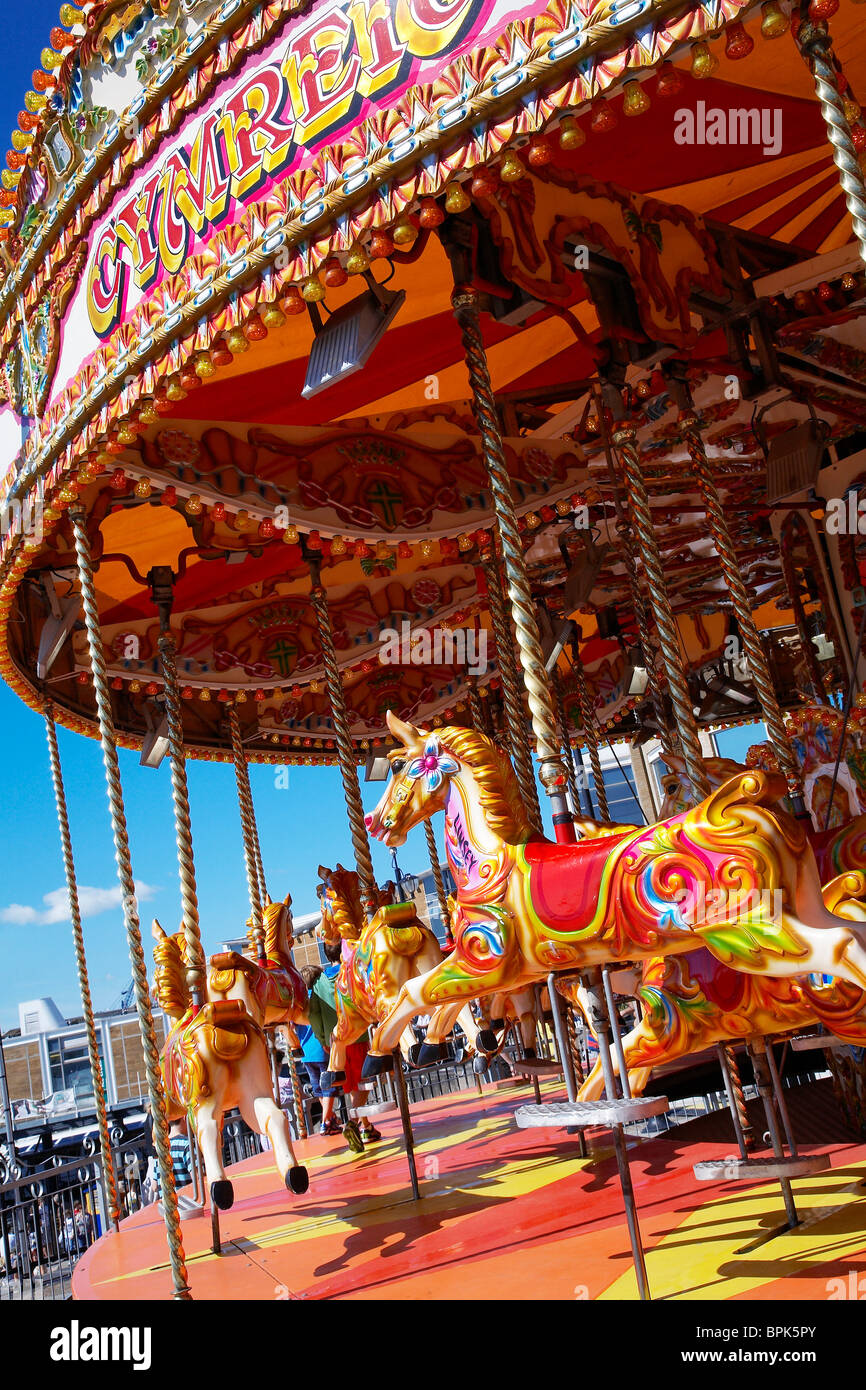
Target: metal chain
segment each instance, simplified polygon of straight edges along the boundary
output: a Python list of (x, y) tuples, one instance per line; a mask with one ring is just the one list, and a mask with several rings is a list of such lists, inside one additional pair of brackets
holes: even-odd
[(66, 800), (55, 725), (52, 709), (49, 704), (44, 711), (47, 739), (67, 888), (80, 993), (82, 1002), (90, 1067), (98, 1124), (102, 1166), (110, 1221), (116, 1230), (119, 1220), (119, 1205), (108, 1124), (105, 1093), (89, 981)]
[(91, 552), (83, 510), (69, 511), (74, 539), (108, 793), (118, 875), (120, 885), (149, 1097), (152, 1110), (154, 1143), (156, 1148), (175, 1299), (191, 1299), (185, 1260), (169, 1143), (165, 1101), (160, 1070), (160, 1058), (155, 1035), (130, 855), (116, 740), (93, 575)]
[(311, 591), (311, 601), (317, 619), (320, 647), (324, 665), (350, 830), (360, 885), (362, 906), (368, 919), (372, 919), (377, 909), (377, 888), (366, 828), (355, 754), (349, 730), (348, 715), (334, 641), (326, 592), (318, 582), (314, 582)]
[(564, 770), (558, 743), (554, 710), (525, 562), (497, 412), (479, 321), (479, 297), (475, 289), (460, 287), (452, 296), (452, 306), (461, 331), (475, 414), (482, 440), (489, 485), (496, 516), (519, 655), (528, 697), (540, 768), (539, 773), (542, 784), (550, 797), (554, 816), (567, 813)]
[(237, 708), (233, 705), (229, 711), (229, 725), (233, 760), (236, 777), (237, 796), (241, 821), (244, 855), (252, 922), (252, 935), (258, 960), (264, 959), (264, 931), (258, 874), (253, 841), (253, 814), (247, 761), (242, 742)]
[(640, 465), (635, 428), (629, 424), (618, 424), (611, 438), (620, 455), (638, 544), (647, 578), (650, 600), (660, 641), (662, 657), (687, 773), (696, 799), (700, 800), (709, 795), (710, 786), (705, 768), (684, 665), (679, 647), (675, 619), (664, 576), (663, 563), (652, 519), (648, 493)]
[(206, 962), (201, 941), (183, 730), (178, 684), (174, 638), (169, 631), (162, 631), (157, 642), (164, 683), (165, 707), (169, 741), (169, 752), (184, 936), (186, 945), (186, 981), (195, 1005), (203, 1004), (206, 969)]
[(813, 23), (807, 17), (801, 24), (795, 40), (812, 73), (835, 163), (840, 172), (840, 183), (844, 191), (862, 261), (866, 264), (866, 184), (844, 110), (843, 99), (838, 90), (832, 43), (826, 23)]
[(705, 448), (694, 410), (687, 407), (679, 416), (696, 479), (703, 499), (711, 531), (739, 627), (744, 649), (769, 735), (792, 796), (803, 795), (800, 778), (764, 650), (752, 613), (721, 499), (710, 470)]
[(522, 700), (510, 628), (500, 584), (499, 570), (494, 559), (490, 557), (482, 561), (486, 581), (488, 604), (493, 629), (502, 688), (505, 719), (511, 755), (527, 814), (536, 833), (541, 833), (542, 825), (534, 768), (525, 729)]

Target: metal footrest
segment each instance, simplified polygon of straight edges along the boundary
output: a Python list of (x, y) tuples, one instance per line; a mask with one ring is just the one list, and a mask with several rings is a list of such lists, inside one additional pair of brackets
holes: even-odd
[(361, 1106), (350, 1109), (350, 1116), (354, 1118), (368, 1117), (376, 1115), (381, 1115), (393, 1113), (397, 1113), (399, 1109), (398, 1105), (393, 1102), (380, 1102)]
[(545, 1127), (549, 1128), (572, 1127), (581, 1128), (627, 1124), (667, 1112), (670, 1101), (664, 1096), (628, 1099), (606, 1100), (583, 1102), (563, 1102), (521, 1106), (515, 1112), (515, 1120), (519, 1128)]
[(834, 1035), (826, 1034), (808, 1034), (795, 1037), (791, 1040), (792, 1051), (803, 1052), (817, 1050), (833, 1050), (847, 1046), (843, 1041)]
[(696, 1163), (693, 1167), (694, 1177), (700, 1181), (760, 1181), (764, 1180), (803, 1177), (819, 1173), (830, 1168), (829, 1155), (814, 1155), (782, 1158), (770, 1157), (745, 1160), (738, 1158), (707, 1160)]
[(531, 1075), (546, 1075), (563, 1074), (563, 1069), (560, 1063), (549, 1059), (528, 1059), (516, 1060), (512, 1064), (517, 1073)]

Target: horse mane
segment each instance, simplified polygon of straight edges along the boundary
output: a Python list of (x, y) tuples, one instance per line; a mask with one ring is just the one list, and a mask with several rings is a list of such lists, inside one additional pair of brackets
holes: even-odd
[(531, 836), (532, 831), (520, 794), (519, 786), (510, 761), (487, 736), (474, 730), (450, 725), (436, 731), (443, 746), (471, 769), (479, 790), (481, 808), (492, 831), (497, 834), (507, 843), (521, 843)]
[(268, 902), (264, 908), (263, 916), (265, 955), (271, 959), (287, 958), (290, 947), (288, 924), (285, 917), (290, 917), (290, 904), (291, 900), (290, 895), (284, 902)]
[(325, 879), (326, 893), (321, 897), (323, 925), (327, 924), (343, 938), (352, 941), (357, 940), (364, 926), (364, 914), (361, 902), (358, 874), (339, 866), (333, 870), (329, 870)]
[(154, 993), (160, 1008), (172, 1018), (182, 1017), (192, 1001), (186, 980), (185, 967), (187, 963), (186, 940), (182, 930), (171, 936), (165, 933), (158, 921), (154, 919), (152, 931), (156, 942), (153, 953), (155, 965), (154, 980)]

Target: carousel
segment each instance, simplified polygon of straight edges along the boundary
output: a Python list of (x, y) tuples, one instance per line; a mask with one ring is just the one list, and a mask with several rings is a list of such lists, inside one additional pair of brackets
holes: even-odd
[[(75, 1298), (416, 1298), (461, 1297), (810, 1299), (865, 1263), (866, 1068), (866, 524), (859, 496), (866, 472), (866, 128), (858, 100), (866, 39), (856, 0), (542, 0), (518, 7), (505, 0), (99, 0), (62, 7), (12, 135), (0, 192), (1, 676), (46, 725), (100, 1131), (101, 1237), (75, 1266)], [(360, 1169), (342, 1143), (308, 1132), (293, 1046), (309, 1002), (293, 953), (291, 900), (270, 901), (248, 772), (257, 763), (338, 769), (356, 862), (337, 866), (327, 824), (304, 891), (319, 883), (323, 935), (342, 950), (327, 1080), (349, 1092), (347, 1049), (367, 1039), (362, 1084), (383, 1135)], [(100, 742), (160, 1175), (161, 1203), (122, 1215), (103, 1093), (56, 725)], [(186, 763), (226, 762), (226, 797), (237, 795), (250, 914), (246, 950), (219, 950), (199, 912)], [(156, 923), (149, 971), (126, 824), (119, 749), (134, 749), (171, 779), (183, 920), (178, 932)], [(410, 837), (428, 853), (447, 936), (444, 949), (399, 889), (376, 883), (370, 839), (398, 850)], [(652, 1131), (670, 1105), (663, 1080), (708, 1048), (727, 1107), (713, 1125)], [(472, 1049), (474, 1085), (438, 1099), (410, 1100), (408, 1066), (435, 1067), (456, 1026)], [(602, 764), (627, 749), (641, 824), (614, 819)], [(175, 1190), (168, 1125), (185, 1115), (195, 1142), (193, 1196)], [(268, 1150), (227, 1166), (222, 1122), (235, 1109)], [(709, 734), (735, 724), (763, 724), (744, 764), (714, 755)], [(802, 1050), (833, 1080), (785, 1087), (784, 1061)], [(280, 1104), (272, 1040), (287, 1039), (294, 1097)], [(362, 801), (361, 769), (388, 777), (375, 808)], [(507, 1032), (515, 1038), (512, 1075), (490, 1080)], [(652, 786), (647, 748), (660, 749), (665, 774)], [(160, 1053), (154, 1008), (170, 1021)]]

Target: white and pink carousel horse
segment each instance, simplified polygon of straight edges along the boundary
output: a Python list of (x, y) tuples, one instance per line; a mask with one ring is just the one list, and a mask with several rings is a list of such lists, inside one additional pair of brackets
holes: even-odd
[[(226, 964), (226, 955), (214, 958), (206, 973), (205, 998), (199, 1007), (194, 1006), (186, 983), (185, 939), (182, 932), (170, 936), (153, 920), (156, 1000), (173, 1021), (160, 1056), (169, 1121), (186, 1117), (197, 1138), (202, 1153), (212, 1201), (217, 1208), (228, 1209), (234, 1201), (233, 1187), (225, 1172), (222, 1153), (222, 1129), (225, 1112), (237, 1107), (248, 1126), (269, 1141), (280, 1176), (289, 1190), (299, 1194), (309, 1189), (308, 1170), (296, 1162), (286, 1115), (274, 1101), (271, 1070), (263, 1026), (265, 1011), (245, 966)], [(242, 956), (233, 959), (249, 964)]]
[[(458, 727), (426, 732), (388, 713), (388, 725), (399, 745), (389, 756), (393, 775), (375, 811), (366, 817), (369, 832), (390, 846), (400, 846), (413, 826), (442, 810), (446, 818), (446, 852), (458, 888), (454, 951), (430, 972), (405, 983), (387, 1020), (375, 1033), (367, 1071), (374, 1074), (377, 1057), (390, 1051), (408, 1021), (418, 1013), (456, 1006), (474, 996), (516, 991), (554, 971), (575, 971), (606, 963), (683, 954), (703, 944), (724, 963), (749, 973), (783, 977), (814, 972), (845, 979), (858, 988), (866, 988), (866, 926), (834, 915), (824, 906), (817, 866), (801, 824), (775, 805), (785, 791), (780, 776), (751, 770), (731, 778), (698, 805), (662, 823), (559, 846), (531, 833), (510, 764), (485, 736)], [(711, 906), (695, 921), (682, 907), (685, 898)]]

